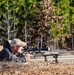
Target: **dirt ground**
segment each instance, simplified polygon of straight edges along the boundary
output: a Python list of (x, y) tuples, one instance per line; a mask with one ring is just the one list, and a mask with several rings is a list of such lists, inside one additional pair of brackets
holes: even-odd
[(3, 48), (3, 46), (0, 46), (0, 52)]
[(74, 60), (60, 60), (58, 64), (57, 64), (52, 61), (45, 62), (43, 61), (30, 61), (26, 63), (20, 63), (8, 62), (4, 63), (6, 62), (0, 62), (0, 75), (74, 75)]

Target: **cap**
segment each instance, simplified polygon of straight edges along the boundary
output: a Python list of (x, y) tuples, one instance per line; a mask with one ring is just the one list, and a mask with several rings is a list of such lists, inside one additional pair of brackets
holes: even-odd
[(11, 42), (11, 46), (16, 46), (17, 45), (23, 47), (27, 45), (28, 44), (24, 42), (17, 38), (13, 39)]

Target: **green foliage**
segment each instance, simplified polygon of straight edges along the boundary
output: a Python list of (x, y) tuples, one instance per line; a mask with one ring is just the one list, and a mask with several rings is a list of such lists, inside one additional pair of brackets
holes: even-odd
[[(2, 32), (4, 34), (7, 30), (6, 28), (8, 23), (6, 22), (8, 18), (9, 24), (11, 27), (12, 25), (11, 30), (13, 30), (14, 28), (14, 24), (15, 26), (16, 31), (15, 29), (16, 32), (17, 32), (16, 35), (17, 38), (17, 34), (19, 38), (21, 34), (23, 35), (25, 34), (24, 30), (25, 32), (25, 22), (27, 22), (27, 35), (30, 32), (28, 32), (30, 29), (34, 30), (33, 33), (37, 31), (39, 27), (42, 27), (40, 28), (43, 33), (46, 32), (44, 33), (48, 33), (48, 31), (51, 36), (52, 34), (54, 38), (59, 38), (57, 37), (61, 35), (63, 36), (67, 34), (68, 34), (71, 29), (70, 28), (71, 25), (74, 25), (74, 1), (72, 0), (50, 0), (50, 1), (55, 3), (53, 4), (54, 3), (49, 4), (51, 3), (47, 4), (50, 6), (48, 7), (44, 7), (44, 4), (39, 4), (41, 3), (40, 2), (42, 3), (42, 1), (45, 2), (43, 1), (47, 1), (47, 0), (0, 0), (0, 29), (2, 26), (2, 29), (6, 30)], [(45, 22), (47, 22), (50, 24), (46, 26), (45, 23)], [(49, 11), (49, 7), (51, 8)], [(54, 7), (54, 11), (52, 11), (53, 9)], [(57, 16), (54, 18), (52, 17)], [(39, 25), (38, 23), (40, 23), (40, 26)], [(50, 25), (51, 29), (49, 27)], [(5, 25), (6, 27), (3, 26)], [(50, 21), (49, 19), (50, 17)]]

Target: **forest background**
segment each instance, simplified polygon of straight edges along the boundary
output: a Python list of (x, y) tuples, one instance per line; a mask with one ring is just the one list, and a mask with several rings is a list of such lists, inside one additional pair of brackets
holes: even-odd
[(68, 36), (72, 38), (71, 40), (72, 44), (72, 49), (74, 45), (74, 0), (0, 0), (0, 39), (2, 43), (4, 39), (11, 39), (16, 37), (21, 39), (26, 42), (29, 42), (29, 45), (34, 46), (36, 46), (40, 38), (41, 39), (42, 37), (43, 41), (45, 47), (46, 44), (46, 46), (50, 46), (51, 43), (55, 45), (56, 45), (58, 40), (59, 40), (60, 37), (62, 37), (62, 44), (64, 48), (65, 46), (64, 41), (66, 36), (67, 38)]

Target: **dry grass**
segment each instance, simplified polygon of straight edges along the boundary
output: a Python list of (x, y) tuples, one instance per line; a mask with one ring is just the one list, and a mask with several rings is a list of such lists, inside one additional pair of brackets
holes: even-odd
[(58, 64), (57, 64), (52, 61), (47, 62), (41, 61), (33, 61), (26, 63), (20, 63), (22, 64), (16, 63), (11, 63), (13, 62), (7, 63), (0, 63), (0, 75), (74, 75), (74, 60), (61, 60), (61, 62), (60, 60)]
[(3, 48), (3, 46), (0, 46), (0, 52)]

